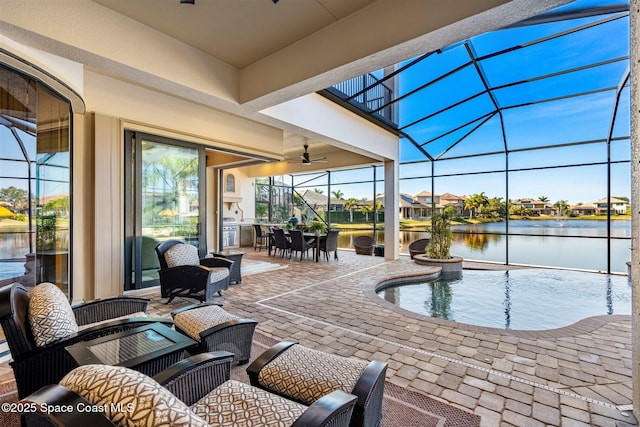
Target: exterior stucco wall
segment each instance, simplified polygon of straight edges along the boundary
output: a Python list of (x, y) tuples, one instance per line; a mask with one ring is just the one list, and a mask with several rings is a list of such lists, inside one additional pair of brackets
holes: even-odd
[[(93, 224), (84, 224), (80, 247), (90, 246), (92, 256), (81, 255), (83, 264), (92, 265), (92, 273), (82, 273), (83, 280), (74, 280), (74, 294), (81, 295), (87, 299), (121, 294), (123, 290), (124, 264), (124, 152), (125, 148), (124, 129), (137, 130), (200, 144), (208, 147), (237, 150), (269, 155), (282, 150), (282, 131), (235, 116), (99, 74), (87, 71), (85, 75), (85, 102), (94, 119), (85, 123), (85, 136), (75, 142), (75, 146), (92, 158), (83, 160), (84, 167), (80, 169), (74, 168), (74, 182), (79, 182), (74, 195), (84, 201), (80, 204), (74, 217), (82, 217)], [(217, 186), (215, 180), (207, 179), (207, 242), (213, 251), (216, 240)], [(74, 264), (77, 255), (74, 250)]]

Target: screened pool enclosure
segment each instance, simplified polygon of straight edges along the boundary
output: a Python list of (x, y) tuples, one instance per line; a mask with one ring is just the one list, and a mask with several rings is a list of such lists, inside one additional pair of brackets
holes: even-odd
[(265, 213), (265, 220), (283, 219), (272, 212), (292, 213), (302, 197), (306, 202), (304, 214), (318, 216), (337, 227), (345, 224), (361, 233), (380, 233), (385, 209), (401, 209), (401, 246), (424, 233), (424, 227), (410, 229), (411, 220), (428, 220), (432, 214), (453, 206), (460, 224), (454, 227), (456, 238), (451, 252), (466, 258), (510, 264), (541, 265), (625, 273), (631, 245), (630, 196), (630, 125), (629, 6), (628, 2), (580, 0), (500, 30), (482, 34), (331, 87), (321, 93), (396, 133), (400, 140), (400, 207), (384, 205), (382, 166), (280, 177), (260, 183), (280, 188), (279, 193), (294, 195), (280, 198), (280, 205)]

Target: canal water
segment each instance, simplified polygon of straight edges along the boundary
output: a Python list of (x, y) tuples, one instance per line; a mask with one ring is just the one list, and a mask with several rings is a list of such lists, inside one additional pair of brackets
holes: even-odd
[[(509, 225), (509, 232), (513, 234), (508, 238), (504, 234), (506, 230), (506, 222), (453, 226), (454, 240), (452, 244), (451, 253), (467, 260), (474, 260), (507, 263), (506, 247), (508, 243), (509, 250), (508, 263), (513, 264), (520, 264), (581, 269), (586, 270), (607, 271), (607, 221), (587, 220), (510, 220)], [(23, 274), (24, 255), (29, 252), (29, 235), (22, 230), (4, 229), (0, 236), (0, 279)], [(626, 273), (626, 262), (630, 260), (631, 232), (631, 221), (621, 220), (611, 222), (611, 269), (612, 273)], [(412, 241), (430, 236), (427, 231), (400, 231), (400, 253), (408, 254), (408, 246)], [(371, 235), (371, 231), (341, 231), (339, 237), (339, 247), (353, 249), (352, 239), (360, 235)], [(384, 241), (384, 231), (378, 231), (377, 240), (381, 245)]]
[[(452, 226), (454, 237), (451, 249), (452, 255), (460, 256), (467, 260), (473, 260), (515, 264), (570, 268), (607, 272), (607, 252), (611, 251), (611, 273), (627, 273), (626, 263), (631, 258), (631, 221), (623, 220), (612, 221), (610, 233), (612, 237), (610, 250), (607, 246), (607, 221), (589, 220), (510, 220), (509, 226), (510, 237), (505, 236), (506, 230), (506, 222)], [(400, 253), (408, 253), (408, 246), (412, 241), (430, 236), (427, 231), (400, 231)], [(355, 237), (365, 234), (371, 235), (371, 231), (340, 231), (339, 248), (353, 248), (352, 242)], [(381, 245), (384, 241), (384, 231), (378, 231), (377, 240)], [(507, 244), (509, 252), (507, 261)]]

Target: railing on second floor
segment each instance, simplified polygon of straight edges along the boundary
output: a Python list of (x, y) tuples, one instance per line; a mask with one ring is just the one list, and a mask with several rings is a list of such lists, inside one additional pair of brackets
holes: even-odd
[(326, 89), (331, 94), (356, 107), (365, 113), (386, 123), (395, 127), (397, 126), (397, 115), (395, 103), (391, 103), (394, 95), (392, 87), (388, 84), (394, 80), (383, 81), (370, 74), (366, 74), (344, 81)]

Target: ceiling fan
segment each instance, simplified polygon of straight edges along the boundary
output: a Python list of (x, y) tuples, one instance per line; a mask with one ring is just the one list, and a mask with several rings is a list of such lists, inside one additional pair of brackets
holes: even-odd
[[(306, 165), (310, 165), (312, 163), (327, 163), (326, 158), (326, 157), (311, 158), (309, 153), (308, 150), (308, 144), (304, 144), (304, 151), (300, 156), (300, 158), (302, 162), (302, 164)], [(297, 163), (295, 162), (289, 162), (292, 163)]]

